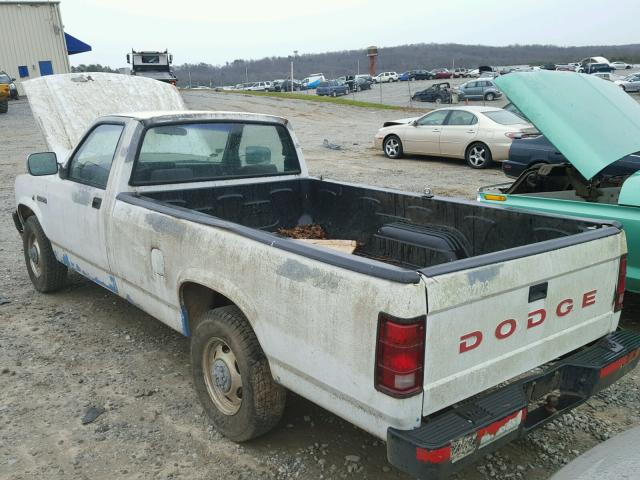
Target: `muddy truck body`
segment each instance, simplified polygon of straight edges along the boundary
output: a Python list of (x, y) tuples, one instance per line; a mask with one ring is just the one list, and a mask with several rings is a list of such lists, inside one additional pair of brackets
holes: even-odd
[[(138, 92), (126, 105), (135, 109), (139, 103), (166, 111), (123, 114), (105, 111), (100, 102), (76, 103), (77, 111), (64, 131), (55, 131), (59, 115), (48, 117), (49, 90), (66, 92), (71, 79), (60, 75), (26, 82), (29, 99), (54, 153), (33, 154), (27, 163), (31, 174), (17, 177), (15, 223), (24, 240), (26, 266), (36, 288), (44, 293), (62, 288), (66, 269), (73, 269), (190, 338), (194, 386), (217, 430), (235, 441), (251, 440), (278, 425), (289, 389), (387, 442), (388, 459), (395, 467), (421, 478), (442, 478), (509, 441), (560, 416), (621, 377), (637, 364), (640, 335), (619, 329), (621, 266), (626, 250), (624, 234), (616, 223), (546, 215), (465, 201), (309, 177), (300, 145), (287, 119), (250, 113), (184, 111), (176, 89), (135, 81), (128, 90)], [(284, 237), (281, 229), (320, 225), (329, 242), (350, 241), (354, 250), (346, 252), (322, 243)], [(89, 90), (69, 101), (82, 102), (105, 91), (99, 84), (113, 78), (104, 73), (81, 85)], [(79, 118), (89, 121), (83, 134)]]
[(150, 78), (170, 84), (175, 86), (178, 81), (172, 69), (173, 57), (167, 50), (163, 51), (138, 51), (132, 50), (132, 52), (126, 56), (128, 62), (131, 66), (131, 75)]

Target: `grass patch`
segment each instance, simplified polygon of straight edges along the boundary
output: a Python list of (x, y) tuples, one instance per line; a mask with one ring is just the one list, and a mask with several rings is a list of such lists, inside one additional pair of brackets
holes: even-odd
[(346, 96), (339, 97), (319, 96), (315, 94), (271, 92), (243, 91), (218, 91), (227, 94), (246, 95), (281, 98), (285, 99), (302, 100), (321, 103), (329, 103), (341, 105), (352, 106), (362, 108), (388, 110), (407, 110), (424, 112), (424, 109), (420, 109), (361, 101), (350, 99)]

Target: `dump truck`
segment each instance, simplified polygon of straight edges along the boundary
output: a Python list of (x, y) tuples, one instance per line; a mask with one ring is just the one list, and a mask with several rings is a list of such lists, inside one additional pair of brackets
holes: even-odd
[(176, 86), (177, 79), (171, 67), (173, 60), (173, 55), (168, 52), (168, 50), (162, 51), (138, 51), (132, 50), (132, 52), (126, 55), (127, 63), (131, 65), (131, 75), (150, 78)]

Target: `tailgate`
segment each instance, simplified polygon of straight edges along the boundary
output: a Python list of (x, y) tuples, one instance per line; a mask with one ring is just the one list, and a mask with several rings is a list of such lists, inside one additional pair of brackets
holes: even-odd
[(426, 340), (423, 416), (428, 415), (558, 358), (615, 330), (620, 314), (613, 311), (614, 293), (617, 285), (620, 256), (626, 252), (625, 234), (621, 233), (545, 252), (479, 267), (426, 278), (428, 305)]

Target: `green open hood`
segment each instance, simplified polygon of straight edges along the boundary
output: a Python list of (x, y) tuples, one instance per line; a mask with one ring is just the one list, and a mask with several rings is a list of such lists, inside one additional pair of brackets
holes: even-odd
[(612, 82), (590, 75), (559, 71), (515, 72), (496, 78), (495, 82), (511, 101), (531, 122), (571, 163), (586, 179), (590, 179), (607, 166), (627, 155), (640, 151), (640, 104)]

